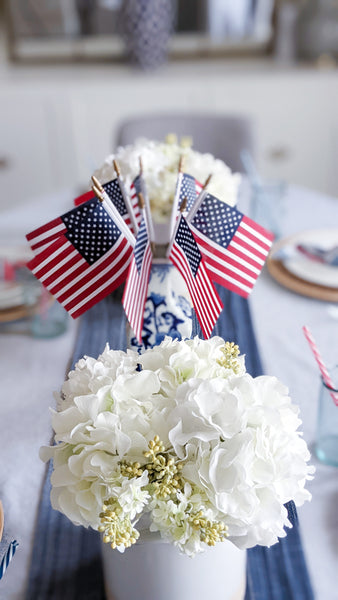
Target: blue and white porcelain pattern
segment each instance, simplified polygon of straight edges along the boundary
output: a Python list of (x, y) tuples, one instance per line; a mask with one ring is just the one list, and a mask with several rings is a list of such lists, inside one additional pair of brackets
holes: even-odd
[(121, 12), (123, 33), (125, 40), (127, 52), (132, 63), (144, 69), (151, 69), (159, 67), (166, 62), (167, 58), (169, 40), (173, 30), (174, 20), (174, 2), (171, 0), (123, 0)]
[(128, 329), (128, 347), (140, 351), (144, 350), (160, 343), (167, 336), (177, 339), (191, 338), (192, 332), (192, 307), (188, 290), (186, 285), (182, 277), (179, 272), (169, 260), (159, 259), (154, 259), (152, 265), (145, 308), (143, 329), (142, 334), (142, 344), (139, 343), (130, 327)]

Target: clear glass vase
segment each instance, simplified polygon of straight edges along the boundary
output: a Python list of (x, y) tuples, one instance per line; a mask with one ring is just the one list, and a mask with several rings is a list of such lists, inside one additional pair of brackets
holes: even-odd
[(321, 381), (317, 419), (317, 426), (315, 450), (318, 459), (322, 462), (329, 465), (338, 467), (338, 407), (336, 403), (338, 396), (338, 365), (329, 370), (330, 377), (334, 387), (329, 386), (322, 378)]

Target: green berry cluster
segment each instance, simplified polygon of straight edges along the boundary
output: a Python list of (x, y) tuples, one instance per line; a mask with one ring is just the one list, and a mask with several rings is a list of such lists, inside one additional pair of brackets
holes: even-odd
[(166, 499), (172, 494), (176, 494), (178, 490), (183, 490), (183, 483), (181, 475), (182, 465), (181, 463), (176, 463), (174, 458), (165, 454), (165, 447), (159, 436), (155, 436), (154, 439), (149, 441), (148, 446), (149, 450), (144, 452), (144, 457), (151, 460), (145, 465), (145, 468), (148, 472), (149, 482), (153, 487), (154, 495), (160, 499)]
[(101, 523), (98, 529), (103, 534), (103, 543), (110, 543), (112, 549), (122, 545), (127, 548), (136, 543), (140, 533), (132, 526), (129, 516), (124, 515), (122, 509), (115, 498), (110, 498), (104, 502), (101, 513), (99, 514)]
[(212, 521), (204, 517), (202, 510), (191, 514), (190, 514), (188, 519), (190, 524), (195, 530), (199, 530), (200, 536), (200, 540), (210, 546), (214, 546), (217, 542), (224, 541), (227, 537), (227, 528), (223, 522), (216, 521)]
[(240, 361), (239, 363), (238, 357), (240, 353), (239, 346), (233, 342), (228, 342), (228, 340), (221, 349), (223, 355), (217, 362), (222, 366), (227, 369), (233, 370), (234, 374), (239, 374), (241, 367)]

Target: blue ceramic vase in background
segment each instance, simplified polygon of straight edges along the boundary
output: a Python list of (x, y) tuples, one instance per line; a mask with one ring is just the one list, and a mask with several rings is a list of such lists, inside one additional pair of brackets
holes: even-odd
[(174, 4), (172, 0), (123, 0), (121, 10), (121, 23), (122, 33), (125, 41), (127, 54), (132, 64), (144, 69), (152, 69), (160, 67), (167, 61), (169, 41), (173, 30), (174, 18)]

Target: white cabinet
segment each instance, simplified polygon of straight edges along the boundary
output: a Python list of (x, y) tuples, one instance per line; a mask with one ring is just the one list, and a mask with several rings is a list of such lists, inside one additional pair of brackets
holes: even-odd
[(49, 191), (53, 183), (52, 161), (50, 155), (53, 150), (50, 146), (47, 126), (48, 120), (48, 109), (44, 104), (36, 101), (35, 97), (28, 94), (12, 92), (4, 95), (0, 93), (0, 156), (1, 162), (0, 173), (1, 207), (11, 206), (16, 203), (22, 203), (28, 196)]
[(72, 128), (69, 122), (70, 112), (66, 107), (66, 102), (60, 102), (56, 92), (47, 92), (40, 85), (34, 89), (34, 85), (13, 85), (13, 89), (0, 91), (0, 208), (4, 209), (15, 204), (20, 205), (30, 198), (49, 193), (76, 184), (78, 177), (74, 169), (74, 145), (72, 141)]
[[(113, 149), (116, 131), (121, 120), (144, 113), (162, 113), (174, 111), (247, 114), (253, 118), (256, 141), (256, 162), (263, 177), (280, 178), (338, 196), (338, 117), (337, 113), (338, 79), (335, 71), (320, 72), (308, 67), (280, 68), (267, 60), (255, 62), (229, 61), (182, 62), (174, 63), (159, 71), (150, 74), (132, 70), (126, 66), (74, 67), (35, 68), (33, 75), (29, 67), (21, 68), (23, 77), (0, 77), (0, 160), (1, 208), (12, 202), (23, 202), (25, 198), (69, 187), (88, 186), (91, 173)], [(8, 162), (1, 167), (1, 158)]]
[(205, 63), (199, 66), (194, 64), (188, 66), (172, 65), (156, 75), (122, 74), (120, 78), (105, 81), (98, 90), (89, 90), (88, 94), (74, 92), (72, 96), (73, 123), (77, 150), (79, 172), (82, 179), (90, 168), (101, 163), (104, 156), (112, 151), (114, 144), (114, 135), (121, 120), (144, 113), (176, 111), (249, 114), (254, 122), (256, 145), (256, 161), (262, 175), (267, 178), (280, 178), (338, 196), (338, 176), (336, 166), (338, 159), (338, 136), (337, 109), (338, 79), (335, 72), (320, 72), (310, 68), (275, 69), (271, 63), (263, 69), (254, 66), (237, 70), (228, 66)]

